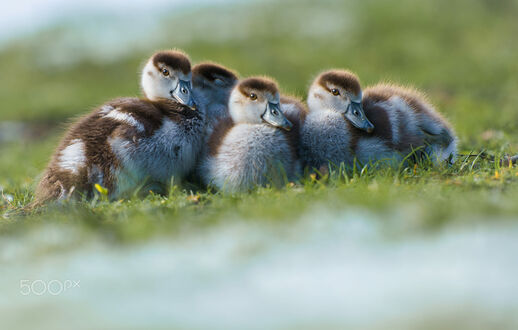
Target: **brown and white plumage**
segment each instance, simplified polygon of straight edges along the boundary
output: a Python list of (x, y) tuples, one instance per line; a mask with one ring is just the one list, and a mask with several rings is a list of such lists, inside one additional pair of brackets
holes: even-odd
[(130, 195), (140, 188), (146, 190), (150, 189), (159, 192), (165, 192), (169, 186), (171, 178), (180, 179), (193, 167), (202, 143), (203, 118), (192, 108), (193, 104), (190, 87), (190, 66), (188, 56), (175, 50), (156, 53), (147, 63), (142, 74), (142, 87), (147, 98), (121, 98), (106, 103), (80, 119), (70, 127), (53, 156), (36, 190), (36, 201), (40, 203), (50, 200), (59, 200), (78, 195), (91, 196), (94, 191), (93, 187), (96, 183), (108, 189), (110, 198), (117, 198)]

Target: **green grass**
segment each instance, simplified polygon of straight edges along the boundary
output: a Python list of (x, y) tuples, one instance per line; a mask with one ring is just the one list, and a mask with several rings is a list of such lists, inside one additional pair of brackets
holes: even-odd
[[(415, 1), (358, 1), (345, 3), (327, 1), (318, 3), (294, 1), (278, 3), (240, 5), (232, 11), (221, 8), (188, 12), (176, 19), (163, 22), (164, 32), (155, 48), (133, 52), (115, 61), (105, 62), (79, 57), (76, 63), (63, 66), (50, 63), (49, 49), (55, 47), (65, 28), (52, 30), (10, 45), (0, 53), (0, 98), (2, 105), (0, 119), (55, 123), (57, 128), (44, 139), (0, 144), (0, 183), (6, 194), (15, 196), (12, 202), (0, 201), (0, 210), (10, 212), (30, 201), (37, 176), (43, 169), (62, 132), (61, 124), (114, 97), (138, 95), (138, 70), (147, 56), (157, 48), (179, 47), (188, 52), (194, 62), (210, 59), (236, 69), (243, 76), (265, 74), (276, 78), (284, 91), (304, 97), (309, 82), (321, 70), (333, 67), (345, 67), (357, 72), (365, 86), (384, 80), (417, 87), (427, 93), (434, 104), (449, 118), (459, 135), (461, 151), (478, 153), (483, 150), (495, 156), (518, 153), (518, 45), (516, 41), (518, 2), (512, 0), (500, 2), (459, 0)], [(150, 196), (146, 198), (111, 203), (99, 201), (53, 207), (41, 213), (0, 219), (0, 233), (11, 234), (44, 223), (63, 223), (80, 226), (95, 233), (117, 241), (138, 240), (161, 234), (169, 235), (234, 218), (244, 221), (292, 222), (313, 208), (332, 209), (360, 208), (383, 214), (411, 213), (416, 220), (409, 227), (426, 230), (448, 223), (499, 218), (516, 218), (518, 207), (516, 200), (518, 173), (516, 168), (500, 168), (495, 162), (473, 157), (461, 157), (452, 168), (404, 168), (400, 171), (388, 170), (371, 171), (348, 178), (325, 178), (317, 182), (310, 180), (280, 190), (263, 188), (248, 194), (229, 196), (201, 190), (192, 198), (188, 187), (175, 187), (168, 197)], [(237, 19), (239, 29), (227, 22)]]

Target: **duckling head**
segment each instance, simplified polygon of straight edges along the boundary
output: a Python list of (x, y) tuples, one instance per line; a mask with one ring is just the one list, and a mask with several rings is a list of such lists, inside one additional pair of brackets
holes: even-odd
[(193, 94), (195, 101), (199, 108), (207, 111), (208, 106), (213, 107), (226, 108), (231, 91), (238, 81), (237, 74), (221, 65), (209, 62), (203, 62), (194, 66), (192, 72), (192, 78)]
[(141, 80), (141, 87), (146, 97), (151, 100), (168, 99), (173, 99), (192, 108), (196, 107), (192, 96), (191, 73), (191, 66), (189, 58), (185, 53), (175, 50), (161, 51), (154, 54), (147, 62), (143, 70)]
[(241, 123), (258, 124), (265, 123), (269, 125), (290, 131), (293, 125), (283, 114), (280, 107), (280, 94), (276, 83), (272, 80), (268, 78), (256, 77), (241, 80), (232, 90), (229, 101), (229, 113), (235, 123)]
[(341, 114), (356, 127), (370, 133), (374, 130), (374, 125), (369, 121), (364, 112), (362, 105), (362, 92), (360, 83), (358, 77), (351, 72), (344, 70), (332, 70), (321, 73), (314, 81), (310, 87), (308, 94), (308, 106), (310, 111), (317, 111), (321, 109), (325, 109), (335, 111)]

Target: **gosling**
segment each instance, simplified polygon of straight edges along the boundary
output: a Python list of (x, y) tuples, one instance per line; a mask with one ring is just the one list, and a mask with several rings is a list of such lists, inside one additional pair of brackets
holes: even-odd
[(226, 192), (232, 193), (246, 191), (258, 186), (270, 184), (274, 186), (280, 186), (294, 179), (300, 171), (300, 166), (297, 156), (296, 148), (288, 134), (293, 125), (283, 114), (281, 110), (279, 89), (274, 81), (268, 78), (254, 78), (243, 79), (233, 89), (230, 96), (228, 107), (230, 117), (219, 122), (209, 140), (209, 151), (202, 163), (202, 174), (205, 183)]
[[(449, 145), (456, 140), (449, 125), (442, 119), (442, 123), (447, 130), (438, 129), (429, 122), (433, 119), (442, 118), (430, 105), (425, 112), (417, 106), (426, 104), (418, 93), (404, 94), (405, 89), (392, 87), (392, 89), (377, 87), (369, 89), (362, 93), (360, 82), (356, 75), (346, 70), (333, 70), (321, 74), (310, 88), (308, 98), (309, 114), (302, 129), (301, 140), (302, 157), (308, 167), (317, 169), (330, 165), (338, 166), (343, 162), (348, 168), (353, 166), (356, 159), (361, 166), (374, 163), (396, 166), (409, 154), (416, 150), (421, 150), (420, 156), (426, 156), (437, 162), (450, 157), (451, 153), (447, 156), (448, 151), (456, 148)], [(357, 96), (363, 94), (361, 108), (358, 104), (351, 106), (351, 93)], [(347, 106), (353, 116), (345, 117)], [(447, 132), (448, 137), (440, 136)], [(334, 79), (324, 79), (330, 76)], [(417, 114), (423, 111), (423, 115)]]
[(173, 179), (180, 180), (192, 169), (203, 142), (203, 117), (196, 111), (192, 96), (191, 79), (191, 65), (188, 56), (179, 50), (157, 52), (148, 60), (142, 72), (141, 86), (146, 98), (120, 98), (106, 103), (80, 119), (70, 127), (52, 157), (36, 190), (36, 205), (53, 200), (63, 200), (75, 196), (92, 197), (97, 189), (106, 192), (111, 199), (123, 198), (138, 192), (151, 190), (157, 193), (166, 193)]
[[(376, 116), (377, 111), (381, 112), (384, 111), (389, 117), (390, 122), (393, 123), (391, 128), (394, 144), (400, 144), (402, 140), (412, 140), (413, 136), (418, 136), (423, 138), (424, 142), (422, 155), (429, 157), (432, 162), (437, 164), (446, 162), (453, 163), (456, 159), (458, 139), (451, 124), (443, 117), (427, 99), (425, 95), (414, 88), (409, 88), (391, 84), (381, 83), (365, 89), (363, 101), (368, 116)], [(394, 124), (399, 122), (399, 127)]]

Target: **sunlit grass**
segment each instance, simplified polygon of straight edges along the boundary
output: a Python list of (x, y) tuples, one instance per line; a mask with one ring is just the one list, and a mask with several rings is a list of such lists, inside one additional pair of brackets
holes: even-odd
[(447, 223), (468, 221), (472, 219), (513, 217), (518, 211), (518, 206), (515, 202), (515, 195), (517, 191), (518, 169), (512, 166), (504, 166), (479, 154), (473, 153), (459, 158), (453, 166), (432, 167), (426, 162), (404, 165), (397, 169), (389, 168), (377, 169), (366, 167), (345, 171), (343, 167), (335, 168), (322, 175), (308, 174), (299, 181), (287, 183), (284, 188), (265, 187), (256, 189), (249, 193), (229, 194), (190, 185), (172, 185), (169, 194), (165, 196), (150, 194), (144, 198), (133, 197), (127, 200), (111, 201), (101, 195), (93, 200), (71, 201), (24, 213), (19, 210), (32, 199), (31, 185), (13, 186), (4, 192), (14, 198), (10, 201), (1, 202), (5, 218), (0, 232), (9, 233), (29, 225), (51, 222), (64, 223), (84, 227), (118, 241), (139, 240), (155, 235), (170, 235), (194, 228), (201, 228), (231, 220), (279, 223), (293, 221), (316, 209), (321, 209), (329, 212), (350, 208), (361, 208), (377, 213), (391, 215), (395, 212), (412, 212), (416, 222), (412, 225), (422, 229), (431, 228)]

